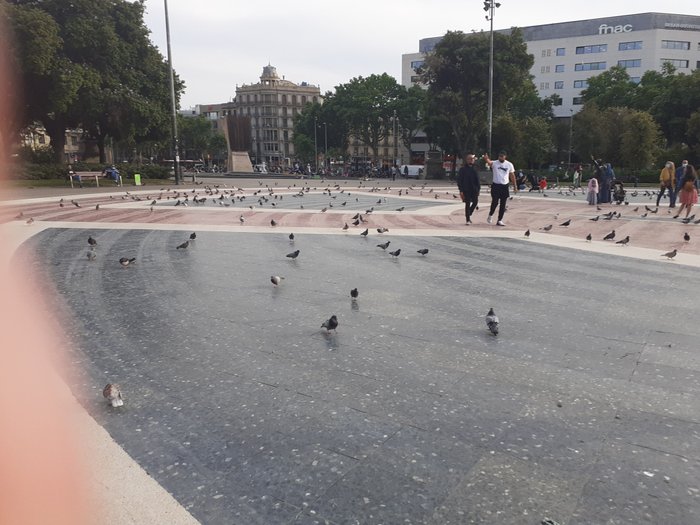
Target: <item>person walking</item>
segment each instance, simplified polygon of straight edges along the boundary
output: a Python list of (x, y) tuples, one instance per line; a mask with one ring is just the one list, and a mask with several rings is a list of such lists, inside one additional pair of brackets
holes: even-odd
[(696, 171), (692, 165), (688, 164), (684, 170), (679, 195), (679, 201), (681, 205), (677, 214), (673, 217), (677, 219), (685, 208), (686, 211), (685, 218), (689, 217), (692, 206), (698, 202), (698, 192), (696, 186), (698, 178)]
[[(676, 193), (674, 189), (676, 186), (676, 170), (673, 162), (667, 161), (661, 171), (659, 178), (660, 187), (657, 196), (656, 207), (658, 207), (662, 198), (667, 190), (668, 190), (670, 202), (669, 207), (671, 208), (675, 207), (675, 201)], [(682, 169), (680, 174), (682, 179)]]
[(684, 159), (679, 166), (675, 169), (675, 192), (671, 199), (671, 207), (675, 207), (675, 201), (680, 192), (683, 181), (685, 170), (688, 164), (688, 161)]
[(487, 221), (490, 225), (492, 222), (492, 217), (498, 205), (499, 208), (497, 226), (505, 226), (503, 219), (506, 209), (506, 203), (509, 197), (509, 181), (513, 183), (515, 193), (519, 192), (515, 183), (515, 172), (513, 164), (506, 160), (507, 154), (503, 149), (498, 155), (498, 159), (494, 161), (490, 159), (488, 153), (484, 153), (484, 159), (488, 168), (492, 170), (493, 177), (491, 187), (491, 194), (492, 200)]
[(474, 165), (476, 159), (474, 153), (470, 153), (465, 156), (465, 164), (458, 170), (457, 183), (461, 199), (465, 204), (465, 208), (466, 224), (471, 224), (472, 222), (470, 218), (478, 204), (478, 198), (481, 186), (477, 170)]

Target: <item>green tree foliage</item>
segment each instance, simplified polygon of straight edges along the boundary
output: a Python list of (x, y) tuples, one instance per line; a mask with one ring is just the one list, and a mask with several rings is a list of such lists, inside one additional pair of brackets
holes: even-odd
[(332, 103), (337, 109), (338, 115), (348, 123), (350, 133), (355, 136), (372, 149), (376, 162), (379, 152), (379, 144), (392, 133), (394, 111), (398, 112), (400, 99), (406, 94), (406, 90), (397, 83), (395, 79), (384, 72), (384, 74), (353, 78), (348, 83), (337, 86), (334, 94)]
[(214, 130), (210, 121), (203, 116), (189, 117), (178, 116), (178, 123), (179, 137), (181, 150), (184, 159), (208, 161), (210, 159), (220, 159), (225, 158), (225, 153), (227, 150), (227, 144), (224, 135)]
[[(421, 77), (428, 86), (426, 110), (426, 129), (432, 139), (447, 153), (461, 156), (468, 150), (475, 151), (485, 143), (484, 137), (487, 130), (487, 121), (490, 41), (487, 33), (464, 34), (460, 31), (447, 33), (426, 57)], [(517, 96), (527, 97), (528, 84), (532, 84), (529, 72), (534, 60), (527, 50), (520, 31), (516, 29), (507, 35), (499, 33), (494, 34), (494, 66), (493, 101), (494, 115), (499, 115), (507, 111), (510, 102)]]
[(621, 126), (622, 130), (620, 144), (621, 160), (625, 168), (638, 171), (651, 165), (660, 150), (661, 137), (658, 125), (648, 113), (631, 109), (626, 109), (622, 116)]
[[(167, 136), (169, 117), (169, 92), (167, 63), (149, 40), (149, 32), (143, 21), (144, 1), (109, 0), (14, 0), (4, 12), (15, 35), (14, 53), (23, 85), (24, 104), (20, 123), (22, 127), (38, 122), (44, 125), (51, 139), (57, 160), (62, 160), (65, 128), (81, 127), (85, 133), (96, 141), (103, 158), (105, 139), (109, 138), (131, 146), (140, 140), (158, 140)], [(178, 79), (176, 86), (177, 94), (184, 88)]]
[(584, 104), (589, 104), (593, 103), (602, 109), (614, 107), (631, 107), (634, 100), (634, 94), (638, 85), (631, 81), (626, 69), (616, 65), (598, 75), (588, 78), (588, 87), (581, 93), (584, 100)]

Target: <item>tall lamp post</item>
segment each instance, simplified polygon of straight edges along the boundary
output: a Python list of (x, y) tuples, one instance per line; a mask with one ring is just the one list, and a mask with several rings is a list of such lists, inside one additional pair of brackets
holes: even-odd
[(327, 142), (327, 123), (325, 122), (323, 123), (324, 127), (324, 167), (325, 169), (329, 169), (330, 167), (328, 163)]
[(317, 117), (314, 117), (314, 147), (315, 151), (314, 166), (314, 172), (317, 173), (318, 171), (317, 167), (318, 159), (317, 137)]
[(488, 13), (486, 16), (486, 20), (490, 21), (490, 44), (489, 67), (488, 107), (488, 125), (487, 148), (488, 155), (491, 155), (492, 141), (493, 115), (493, 88), (494, 66), (494, 35), (493, 24), (495, 9), (501, 6), (501, 4), (492, 0), (484, 0), (484, 10)]
[(572, 149), (572, 143), (573, 121), (573, 109), (571, 109), (570, 123), (569, 134), (569, 144), (568, 159), (568, 163), (567, 170), (569, 169), (571, 165)]
[(394, 157), (393, 163), (395, 168), (398, 169), (398, 158), (397, 135), (397, 112), (395, 109), (393, 112), (393, 127), (394, 149), (394, 153), (393, 157)]
[[(172, 57), (170, 39), (170, 34), (168, 10), (168, 1), (164, 0), (166, 31), (167, 50), (169, 71), (169, 78), (171, 101), (172, 123), (172, 143), (174, 163), (174, 168), (175, 184), (179, 185), (181, 181), (179, 161), (179, 147), (178, 140), (177, 117), (175, 92), (174, 83), (174, 73), (172, 65)], [(194, 173), (193, 178), (194, 181)]]

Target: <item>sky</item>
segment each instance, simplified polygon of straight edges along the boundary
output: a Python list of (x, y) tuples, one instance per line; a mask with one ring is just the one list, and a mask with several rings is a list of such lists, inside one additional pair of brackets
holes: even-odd
[[(181, 100), (181, 109), (201, 104), (216, 104), (233, 100), (237, 85), (258, 83), (264, 65), (275, 66), (279, 75), (295, 83), (307, 82), (320, 87), (322, 94), (356, 77), (387, 72), (401, 83), (401, 55), (418, 51), (418, 41), (424, 38), (444, 35), (447, 30), (477, 31), (491, 28), (483, 9), (483, 0), (357, 0), (338, 2), (331, 0), (266, 0), (262, 5), (252, 1), (216, 0), (168, 0), (173, 67), (187, 86)], [(544, 24), (638, 13), (655, 12), (700, 15), (700, 3), (696, 0), (676, 0), (670, 3), (657, 0), (564, 0), (554, 1), (500, 0), (494, 19), (494, 29)], [(151, 31), (151, 40), (167, 59), (164, 0), (146, 0), (145, 23)]]

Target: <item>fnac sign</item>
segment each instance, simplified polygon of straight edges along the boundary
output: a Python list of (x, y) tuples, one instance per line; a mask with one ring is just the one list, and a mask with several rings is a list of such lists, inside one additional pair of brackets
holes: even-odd
[(625, 33), (633, 31), (633, 26), (631, 24), (617, 25), (612, 25), (602, 24), (599, 26), (598, 33), (599, 35), (608, 34)]

